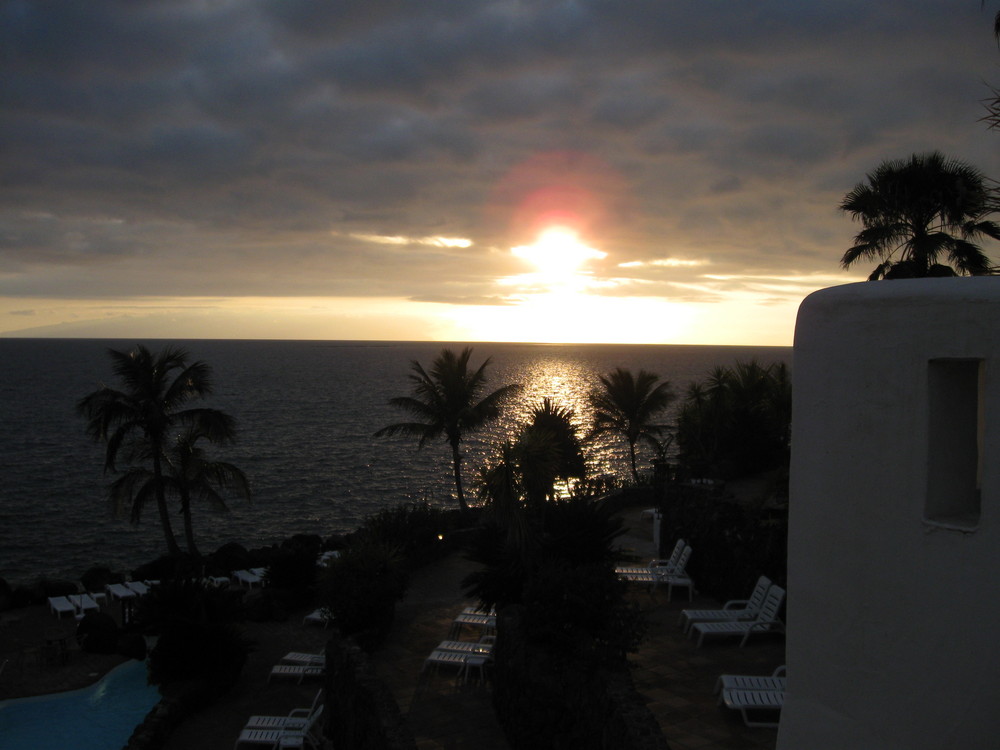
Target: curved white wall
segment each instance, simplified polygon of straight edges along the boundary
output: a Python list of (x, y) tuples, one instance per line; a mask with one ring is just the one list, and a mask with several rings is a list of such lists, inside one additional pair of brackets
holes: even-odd
[[(778, 750), (927, 750), (1000, 748), (1000, 372), (1000, 278), (961, 278), (869, 282), (825, 289), (806, 298), (800, 309), (795, 333), (793, 423), (787, 626), (788, 691), (779, 731)], [(963, 482), (981, 485), (979, 520), (948, 513), (948, 487)], [(966, 461), (939, 466), (941, 456), (956, 445)], [(953, 426), (951, 416), (970, 387), (972, 403)], [(982, 457), (968, 456), (970, 444), (981, 448)], [(943, 373), (944, 386), (936, 386), (932, 372)], [(939, 405), (934, 423), (931, 403)]]

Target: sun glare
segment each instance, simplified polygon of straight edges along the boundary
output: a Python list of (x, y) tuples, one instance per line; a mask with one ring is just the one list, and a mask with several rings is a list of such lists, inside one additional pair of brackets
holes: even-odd
[(601, 259), (607, 256), (605, 252), (589, 247), (580, 240), (576, 232), (566, 227), (552, 227), (542, 232), (534, 244), (514, 247), (511, 251), (514, 255), (531, 263), (538, 269), (538, 274), (546, 283), (562, 283), (571, 281), (579, 273), (581, 268), (587, 261)]

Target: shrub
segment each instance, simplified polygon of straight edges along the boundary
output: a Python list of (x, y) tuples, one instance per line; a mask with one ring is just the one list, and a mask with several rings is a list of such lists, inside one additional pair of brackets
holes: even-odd
[(524, 634), (530, 643), (544, 650), (553, 657), (573, 664), (619, 668), (624, 667), (626, 654), (636, 651), (646, 629), (639, 606), (624, 599), (625, 585), (609, 566), (602, 564), (576, 565), (564, 560), (556, 560), (544, 564), (529, 580), (524, 589)]
[(163, 686), (194, 679), (200, 679), (216, 685), (229, 686), (236, 681), (250, 651), (252, 645), (235, 625), (224, 623), (211, 623), (176, 620), (165, 629), (149, 655), (149, 679), (152, 684)]
[(332, 561), (323, 576), (320, 585), (320, 604), (331, 612), (341, 633), (354, 637), (358, 644), (367, 650), (372, 650), (383, 643), (394, 616), (395, 602), (402, 598), (408, 586), (408, 578), (397, 551), (384, 544), (361, 541), (342, 550), (340, 556)]
[(138, 600), (133, 620), (139, 627), (154, 631), (160, 630), (177, 620), (212, 623), (232, 623), (242, 618), (242, 591), (223, 588), (214, 588), (206, 585), (199, 580), (181, 578), (163, 581), (159, 586), (153, 587), (147, 595)]
[(286, 591), (290, 596), (289, 604), (293, 606), (304, 605), (311, 598), (316, 582), (318, 568), (316, 563), (317, 552), (302, 548), (284, 549), (275, 554), (268, 564), (265, 578), (269, 587)]
[(366, 519), (357, 532), (357, 538), (367, 543), (380, 544), (396, 550), (410, 566), (421, 565), (443, 556), (452, 550), (449, 540), (451, 531), (461, 526), (463, 521), (458, 511), (435, 507), (424, 502), (406, 504), (384, 509)]

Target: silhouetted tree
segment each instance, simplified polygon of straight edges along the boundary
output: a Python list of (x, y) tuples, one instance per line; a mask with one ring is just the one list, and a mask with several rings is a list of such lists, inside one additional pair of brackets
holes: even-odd
[(119, 504), (127, 497), (133, 522), (138, 520), (144, 503), (150, 499), (155, 500), (169, 553), (178, 555), (180, 551), (173, 533), (167, 505), (166, 455), (177, 433), (186, 429), (196, 429), (209, 440), (225, 439), (231, 432), (231, 418), (218, 410), (205, 408), (182, 408), (191, 401), (202, 398), (211, 392), (211, 368), (202, 361), (188, 363), (188, 354), (180, 348), (168, 347), (157, 355), (140, 344), (130, 351), (108, 350), (113, 372), (123, 386), (121, 390), (105, 386), (82, 398), (77, 405), (78, 412), (87, 420), (87, 430), (91, 437), (106, 444), (105, 472), (117, 472), (121, 459), (129, 466), (111, 487), (112, 501)]
[[(907, 160), (889, 160), (881, 164), (846, 195), (839, 207), (864, 226), (855, 238), (855, 244), (841, 258), (844, 269), (861, 260), (880, 260), (868, 280), (964, 275), (985, 275), (991, 273), (990, 261), (976, 242), (985, 236), (1000, 240), (1000, 226), (986, 218), (997, 209), (997, 202), (980, 171), (962, 161), (946, 159), (939, 151), (926, 154), (914, 154)], [(953, 266), (942, 264), (945, 259)]]
[(460, 354), (444, 348), (426, 371), (418, 361), (411, 362), (412, 395), (393, 398), (389, 403), (413, 416), (416, 421), (392, 424), (376, 432), (375, 436), (407, 435), (417, 437), (419, 449), (429, 440), (443, 437), (451, 448), (453, 470), (458, 503), (463, 512), (468, 508), (463, 489), (461, 441), (466, 434), (473, 432), (499, 417), (504, 401), (522, 388), (515, 384), (504, 386), (482, 396), (486, 383), (485, 371), (491, 360), (487, 358), (476, 370), (470, 370), (469, 365), (472, 349), (467, 347)]
[(639, 442), (646, 442), (656, 448), (659, 444), (657, 439), (667, 428), (652, 421), (676, 399), (668, 381), (659, 382), (659, 376), (641, 369), (637, 375), (623, 368), (618, 368), (609, 374), (600, 376), (600, 387), (589, 393), (589, 400), (594, 410), (592, 427), (590, 431), (591, 438), (607, 434), (623, 438), (627, 442), (633, 482), (639, 483), (635, 448)]

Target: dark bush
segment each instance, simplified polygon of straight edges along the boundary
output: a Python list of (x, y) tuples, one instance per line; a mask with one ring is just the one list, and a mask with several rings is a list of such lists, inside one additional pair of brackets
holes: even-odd
[(124, 579), (120, 573), (114, 573), (108, 566), (95, 566), (87, 570), (80, 578), (82, 584), (88, 592), (102, 592), (108, 584), (122, 582)]
[(395, 549), (409, 566), (418, 566), (439, 558), (454, 550), (451, 532), (468, 524), (458, 511), (431, 506), (427, 502), (406, 504), (385, 509), (367, 518), (356, 533), (357, 539)]
[(748, 506), (691, 491), (675, 491), (660, 508), (663, 515), (662, 528), (669, 531), (663, 542), (670, 545), (678, 538), (683, 538), (692, 546), (693, 552), (688, 569), (699, 590), (722, 601), (733, 598), (745, 598), (759, 575), (765, 575), (784, 587), (787, 580), (787, 545), (788, 523), (787, 509), (762, 508)]
[(290, 598), (288, 604), (293, 607), (303, 605), (309, 601), (315, 588), (317, 573), (317, 552), (301, 547), (295, 549), (282, 549), (273, 557), (267, 567), (265, 579), (269, 587), (287, 592)]
[(252, 567), (250, 554), (246, 548), (237, 542), (230, 542), (222, 546), (208, 557), (207, 564), (214, 569), (227, 574), (234, 570), (242, 570)]
[(82, 650), (89, 653), (113, 654), (118, 652), (119, 629), (113, 618), (109, 614), (93, 612), (85, 615), (78, 624), (76, 634)]
[(228, 687), (235, 683), (244, 665), (252, 645), (233, 624), (196, 622), (176, 620), (163, 631), (149, 655), (149, 679), (152, 684), (163, 686), (194, 679), (204, 680), (212, 684)]
[(382, 644), (393, 620), (396, 602), (405, 594), (408, 584), (408, 577), (395, 550), (383, 544), (359, 542), (341, 551), (341, 555), (333, 560), (323, 575), (320, 584), (320, 604), (330, 610), (341, 633), (352, 636), (361, 647), (370, 651)]
[(38, 585), (40, 589), (42, 597), (48, 597), (65, 596), (71, 594), (76, 594), (78, 590), (76, 584), (71, 581), (41, 579)]
[(281, 545), (281, 549), (286, 552), (290, 552), (295, 554), (309, 556), (316, 560), (322, 549), (323, 543), (322, 537), (317, 534), (296, 534), (291, 537), (284, 540)]
[(119, 636), (117, 644), (116, 652), (131, 659), (144, 660), (147, 655), (147, 647), (145, 639), (139, 633), (124, 633)]
[(523, 623), (525, 636), (531, 644), (542, 649), (554, 658), (579, 666), (622, 668), (626, 662), (626, 654), (636, 651), (645, 632), (643, 617), (638, 605), (624, 600), (625, 585), (608, 565), (601, 564), (577, 565), (564, 560), (555, 560), (543, 564), (527, 582), (523, 598), (524, 608)]
[(240, 589), (217, 588), (207, 586), (198, 579), (178, 578), (163, 581), (137, 602), (133, 620), (138, 627), (153, 631), (159, 631), (174, 620), (183, 620), (219, 623), (229, 623), (237, 621), (243, 617), (242, 599), (243, 593)]
[(186, 554), (179, 555), (164, 555), (131, 571), (131, 578), (138, 581), (151, 580), (157, 580), (162, 581), (173, 578), (195, 577), (201, 574), (202, 563), (200, 558)]

